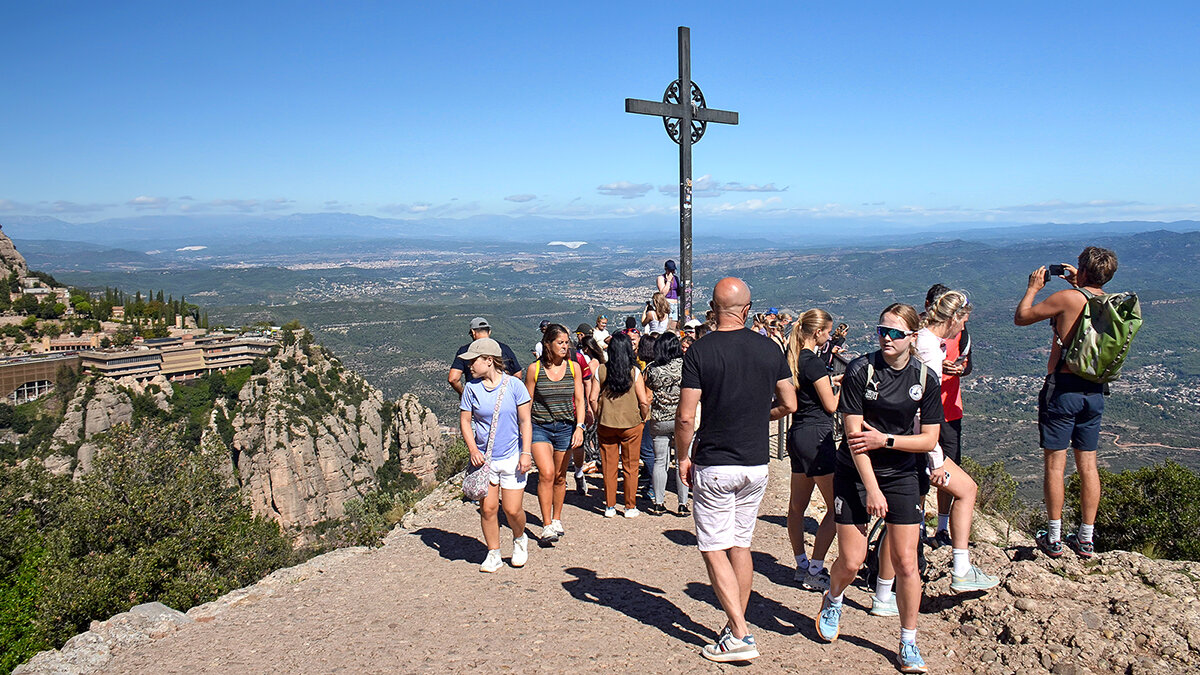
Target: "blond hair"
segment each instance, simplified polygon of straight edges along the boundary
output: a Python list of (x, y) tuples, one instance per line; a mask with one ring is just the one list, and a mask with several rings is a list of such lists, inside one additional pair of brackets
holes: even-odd
[(658, 322), (669, 318), (670, 308), (669, 302), (662, 292), (657, 291), (652, 294), (651, 302), (654, 310), (657, 316)]
[(948, 290), (934, 298), (927, 309), (923, 325), (930, 326), (944, 324), (952, 320), (961, 318), (970, 314), (972, 308), (970, 302), (965, 293), (955, 290)]
[(787, 360), (792, 373), (791, 381), (795, 387), (799, 388), (799, 355), (806, 341), (812, 338), (828, 324), (832, 324), (833, 319), (831, 315), (823, 309), (814, 308), (808, 310), (801, 314), (789, 337), (787, 352)]

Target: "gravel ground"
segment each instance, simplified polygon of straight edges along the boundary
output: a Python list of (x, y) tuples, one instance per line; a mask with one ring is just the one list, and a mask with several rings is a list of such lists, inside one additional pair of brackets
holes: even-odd
[[(495, 574), (481, 574), (477, 567), (485, 554), (477, 510), (457, 500), (410, 530), (394, 532), (383, 547), (364, 554), (331, 561), (316, 573), (267, 597), (236, 604), (151, 644), (115, 654), (105, 673), (318, 673), (487, 671), (668, 673), (687, 670), (730, 671), (746, 666), (710, 664), (698, 655), (702, 645), (713, 640), (725, 619), (707, 582), (691, 519), (673, 516), (603, 519), (598, 477), (591, 479), (591, 497), (570, 494), (564, 514), (565, 537), (550, 549), (532, 546), (528, 564), (522, 570), (507, 566)], [(772, 461), (771, 478), (755, 537), (755, 591), (747, 614), (763, 655), (749, 666), (758, 670), (856, 674), (896, 672), (892, 662), (898, 639), (898, 619), (867, 616), (868, 593), (858, 586), (849, 590), (841, 640), (831, 645), (817, 641), (813, 621), (821, 596), (795, 586), (785, 523), (789, 469), (786, 461)], [(950, 631), (957, 626), (932, 614), (922, 616), (919, 642), (932, 672), (963, 672)], [(540, 532), (533, 479), (525, 498), (531, 536)], [(512, 543), (502, 527), (503, 552), (507, 563)]]

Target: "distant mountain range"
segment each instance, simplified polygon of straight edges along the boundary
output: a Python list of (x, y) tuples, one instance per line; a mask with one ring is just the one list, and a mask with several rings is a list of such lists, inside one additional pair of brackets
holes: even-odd
[[(402, 243), (412, 246), (453, 250), (477, 246), (482, 242), (546, 245), (551, 241), (573, 239), (588, 242), (587, 246), (631, 246), (642, 249), (671, 248), (677, 245), (677, 220), (667, 216), (578, 220), (536, 217), (478, 216), (461, 219), (400, 220), (343, 213), (312, 213), (280, 216), (246, 215), (169, 215), (116, 218), (87, 223), (70, 223), (47, 216), (7, 216), (0, 220), (5, 232), (26, 250), (38, 247), (47, 252), (65, 242), (82, 242), (93, 247), (70, 246), (74, 252), (95, 254), (114, 249), (124, 249), (108, 256), (130, 264), (151, 263), (136, 259), (136, 252), (150, 252), (169, 261), (181, 252), (188, 260), (234, 253), (280, 253), (327, 252), (339, 242), (354, 250), (367, 241)], [(1183, 232), (1200, 230), (1199, 221), (1154, 222), (1132, 221), (1077, 224), (1044, 224), (946, 223), (935, 226), (914, 226), (872, 221), (756, 221), (752, 223), (715, 218), (698, 220), (693, 231), (697, 244), (713, 249), (757, 249), (908, 244), (955, 239), (996, 242), (1043, 241), (1073, 239), (1084, 235), (1125, 234), (1156, 230)], [(176, 251), (181, 248), (203, 246), (202, 250)]]

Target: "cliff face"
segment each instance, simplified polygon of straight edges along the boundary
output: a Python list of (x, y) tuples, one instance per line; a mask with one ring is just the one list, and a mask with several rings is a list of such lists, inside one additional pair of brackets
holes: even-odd
[(17, 271), (20, 276), (24, 276), (28, 274), (28, 268), (25, 260), (21, 254), (17, 251), (13, 243), (9, 237), (3, 233), (1, 225), (0, 227), (0, 272), (7, 276), (13, 271)]
[[(344, 516), (346, 502), (362, 497), (378, 487), (377, 471), (387, 462), (425, 482), (432, 481), (442, 441), (436, 417), (411, 394), (391, 402), (359, 376), (344, 369), (332, 355), (319, 346), (298, 344), (285, 347), (269, 361), (266, 372), (250, 376), (238, 391), (215, 397), (202, 440), (218, 440), (231, 450), (225, 475), (244, 492), (255, 513), (273, 518), (300, 543), (307, 541), (306, 530), (322, 522)], [(139, 400), (145, 409), (162, 411), (162, 417), (186, 417), (187, 413), (173, 409), (175, 385), (160, 377), (142, 384), (128, 377), (120, 380), (99, 377), (84, 380), (71, 396), (61, 423), (55, 431), (44, 463), (53, 473), (81, 475), (90, 471), (104, 434), (117, 425), (132, 423)]]
[(356, 374), (346, 371), (321, 348), (286, 347), (265, 374), (250, 379), (238, 394), (239, 407), (232, 417), (232, 454), (240, 483), (256, 513), (271, 516), (287, 529), (299, 531), (328, 519), (343, 517), (345, 502), (365, 495), (377, 485), (376, 473), (385, 462), (392, 461), (424, 481), (432, 480), (440, 440), (436, 417), (410, 394), (390, 403)]

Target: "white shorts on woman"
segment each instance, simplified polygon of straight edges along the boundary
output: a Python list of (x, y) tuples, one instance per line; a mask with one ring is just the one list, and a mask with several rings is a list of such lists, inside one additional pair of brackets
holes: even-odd
[(515, 489), (525, 490), (528, 474), (518, 471), (520, 453), (515, 453), (511, 457), (498, 460), (494, 459), (490, 462), (489, 484), (498, 485), (504, 490)]

